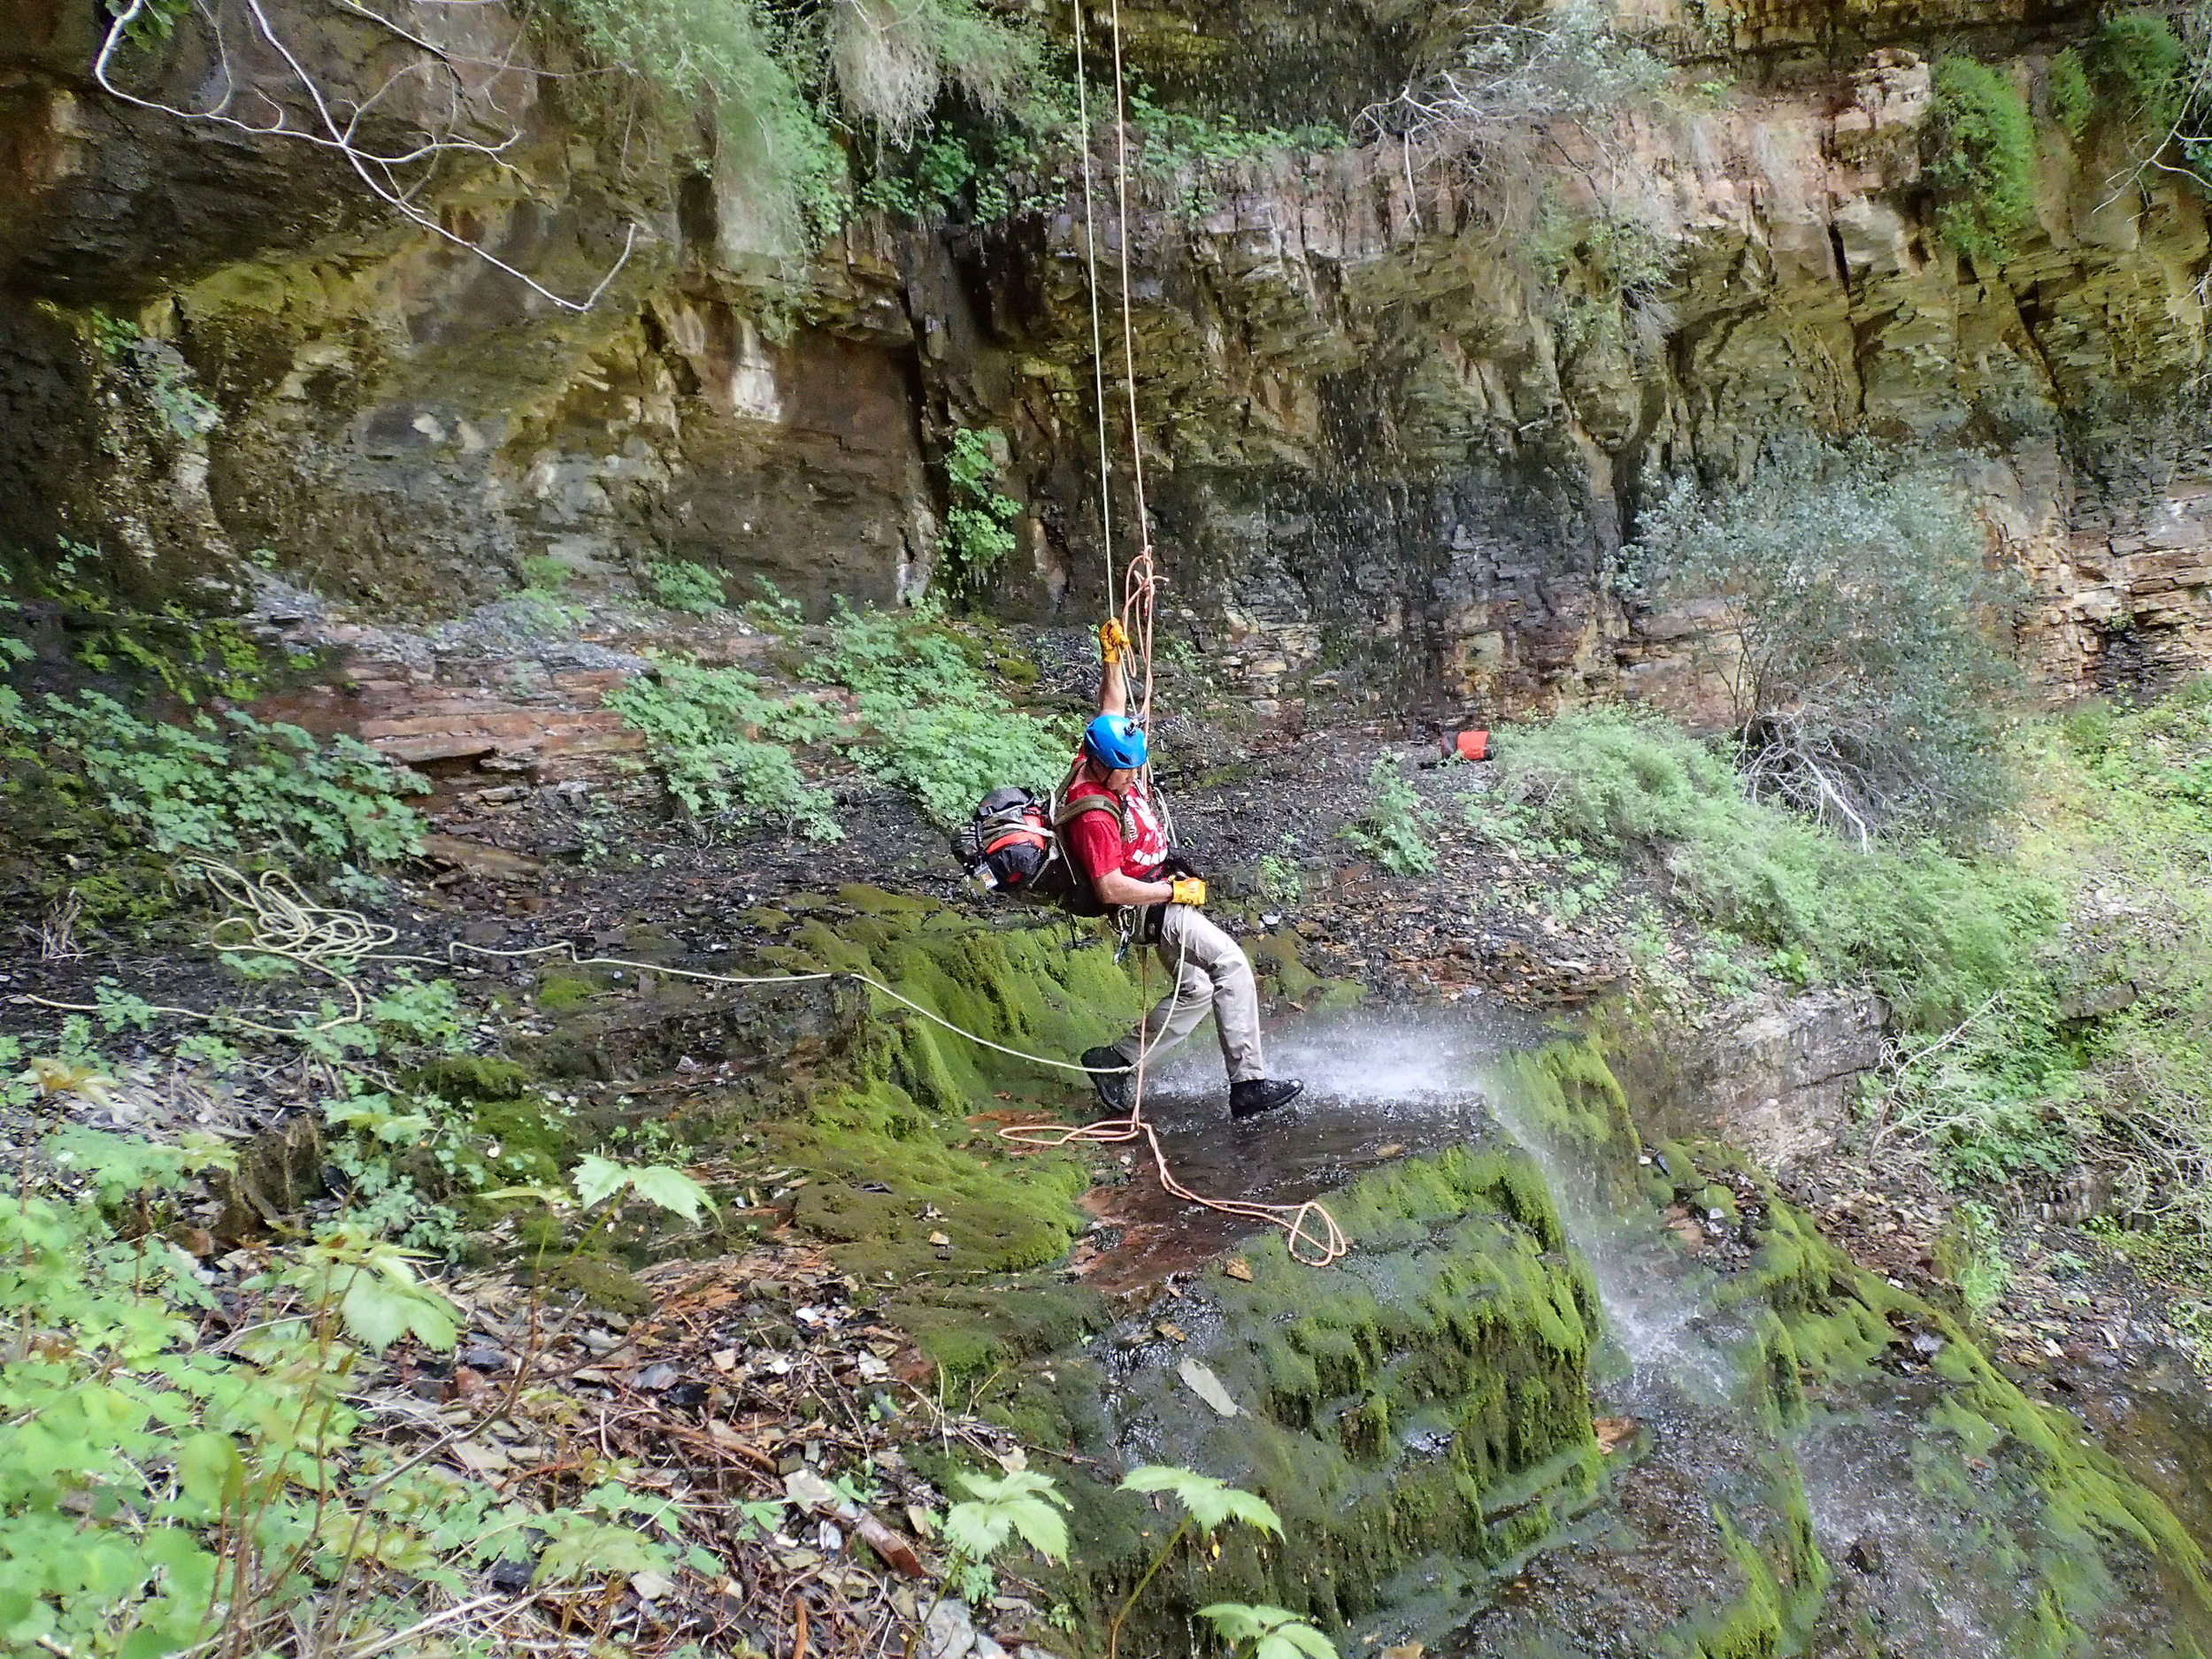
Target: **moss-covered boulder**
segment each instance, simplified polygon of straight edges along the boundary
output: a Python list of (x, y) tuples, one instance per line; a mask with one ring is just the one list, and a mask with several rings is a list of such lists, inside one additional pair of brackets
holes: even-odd
[[(1723, 1286), (1717, 1301), (1753, 1309), (1760, 1402), (1798, 1461), (1811, 1500), (1839, 1517), (1863, 1517), (1901, 1594), (1882, 1617), (1893, 1631), (1971, 1618), (2008, 1654), (2055, 1656), (2086, 1651), (2199, 1654), (2212, 1626), (2212, 1563), (2165, 1502), (2126, 1472), (2065, 1410), (2033, 1398), (1983, 1353), (1970, 1331), (1930, 1302), (1853, 1263), (1788, 1203), (1772, 1198), (1751, 1266)], [(1870, 1629), (1876, 1620), (1831, 1607), (1830, 1622)], [(1901, 1507), (1925, 1518), (1917, 1527), (1883, 1526)]]
[[(1064, 1063), (1125, 1026), (1137, 1011), (1138, 989), (1099, 936), (1026, 917), (994, 927), (939, 904), (856, 886), (805, 911), (770, 957), (792, 971), (841, 970), (863, 974), (893, 991), (856, 988), (854, 1018), (836, 1056), (807, 1094), (803, 1114), (767, 1130), (777, 1156), (808, 1173), (793, 1218), (828, 1241), (839, 1264), (873, 1285), (962, 1285), (985, 1274), (1038, 1268), (1062, 1257), (1087, 1221), (1074, 1202), (1089, 1185), (1088, 1167), (1072, 1155), (1010, 1146), (995, 1132), (1006, 1120), (1082, 1113), (1091, 1102), (1081, 1074), (1022, 1056)], [(957, 1321), (916, 1310), (912, 1322), (932, 1356), (956, 1370), (977, 1345)]]
[(1087, 1346), (1041, 1352), (1005, 1374), (985, 1410), (1071, 1457), (1059, 1477), (1076, 1499), (1071, 1594), (1079, 1604), (1110, 1608), (1136, 1582), (1164, 1530), (1149, 1502), (1112, 1490), (1101, 1471), (1147, 1461), (1192, 1467), (1260, 1494), (1283, 1516), (1287, 1543), (1241, 1528), (1220, 1534), (1221, 1554), (1181, 1552), (1150, 1586), (1123, 1645), (1123, 1652), (1186, 1652), (1196, 1608), (1210, 1601), (1245, 1600), (1288, 1607), (1333, 1624), (1372, 1606), (1390, 1577), (1425, 1559), (1494, 1563), (1540, 1540), (1596, 1488), (1599, 1455), (1592, 1432), (1585, 1372), (1598, 1325), (1594, 1290), (1571, 1255), (1540, 1171), (1517, 1149), (1468, 1147), (1371, 1172), (1328, 1201), (1352, 1242), (1348, 1255), (1322, 1269), (1291, 1259), (1280, 1235), (1269, 1235), (1175, 1296), (1158, 1299)]

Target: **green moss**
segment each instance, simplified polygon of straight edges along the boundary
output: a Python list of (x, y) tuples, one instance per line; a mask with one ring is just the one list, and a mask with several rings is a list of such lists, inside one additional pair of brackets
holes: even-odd
[[(770, 951), (771, 958), (793, 968), (835, 968), (865, 972), (963, 1030), (1025, 1052), (1064, 1061), (1125, 1028), (1138, 1012), (1138, 987), (1096, 934), (1071, 949), (1066, 924), (985, 929), (954, 910), (871, 888), (844, 888), (840, 898), (856, 916), (834, 924), (812, 917), (792, 932), (788, 948)], [(873, 1012), (863, 1074), (893, 1082), (928, 1110), (959, 1117), (981, 1110), (1002, 1094), (1057, 1103), (1068, 1098), (1070, 1072), (1024, 1061), (966, 1041), (897, 1002), (872, 992)]]
[[(979, 1286), (930, 1289), (920, 1294), (893, 1295), (886, 1304), (891, 1315), (941, 1370), (948, 1383), (956, 1388), (1029, 1356), (1055, 1355), (1068, 1350), (1106, 1323), (1103, 1302), (1097, 1294), (1079, 1286), (1025, 1278)], [(1032, 1432), (1028, 1443), (1048, 1447), (1067, 1443), (1064, 1415), (1050, 1397), (1023, 1399), (1018, 1388), (1010, 1408), (1002, 1404), (991, 1415), (1018, 1415)]]
[(489, 1159), (492, 1146), (499, 1148), (495, 1164), (503, 1172), (523, 1181), (549, 1182), (557, 1180), (580, 1152), (565, 1120), (549, 1117), (542, 1103), (534, 1101), (493, 1101), (480, 1102), (470, 1118), (472, 1143)]
[(594, 980), (550, 972), (540, 982), (535, 1002), (541, 1011), (557, 1014), (586, 1004), (604, 987)]
[(1844, 1391), (1890, 1364), (1913, 1332), (1940, 1340), (1928, 1370), (1942, 1390), (1927, 1407), (1929, 1434), (1915, 1445), (1916, 1479), (1970, 1519), (1979, 1553), (2003, 1564), (2000, 1578), (2039, 1588), (2007, 1637), (2008, 1652), (2070, 1651), (2084, 1623), (2115, 1603), (2130, 1559), (2137, 1551), (2200, 1608), (2212, 1609), (2205, 1553), (2162, 1501), (2128, 1476), (2062, 1413), (2031, 1400), (1978, 1350), (1968, 1332), (1942, 1310), (1858, 1266), (1819, 1235), (1809, 1219), (1770, 1193), (1763, 1194), (1769, 1217), (1749, 1270), (1724, 1284), (1724, 1305), (1763, 1305), (1759, 1338), (1771, 1411), (1785, 1424), (1808, 1421), (1811, 1394)]
[(2047, 88), (2054, 116), (2070, 138), (2079, 141), (2094, 112), (2095, 98), (2079, 54), (2070, 46), (2054, 56), (2047, 77)]
[[(1088, 1100), (1071, 1073), (974, 1044), (898, 1001), (870, 990), (863, 1015), (836, 1060), (834, 1079), (812, 1089), (803, 1120), (770, 1129), (776, 1156), (810, 1173), (795, 1208), (798, 1224), (829, 1241), (839, 1265), (872, 1283), (962, 1282), (980, 1274), (1035, 1268), (1059, 1258), (1087, 1221), (1073, 1202), (1090, 1184), (1087, 1168), (1071, 1155), (1016, 1152), (968, 1118), (1012, 1104), (1063, 1111)], [(788, 944), (764, 953), (779, 965), (805, 972), (826, 967), (864, 972), (954, 1025), (1010, 1048), (1067, 1060), (1125, 1026), (1137, 1011), (1137, 988), (1101, 944), (1071, 949), (1064, 926), (1020, 926), (992, 930), (941, 905), (872, 887), (849, 887), (831, 903), (809, 904)], [(931, 1321), (933, 1353), (956, 1372), (971, 1368), (975, 1346), (948, 1319)]]
[(1763, 1537), (1749, 1536), (1717, 1505), (1713, 1514), (1725, 1552), (1742, 1577), (1741, 1589), (1720, 1605), (1694, 1614), (1670, 1632), (1662, 1650), (1685, 1652), (1699, 1659), (1771, 1659), (1781, 1653), (1800, 1651), (1819, 1609), (1829, 1571), (1814, 1541), (1809, 1514), (1802, 1487), (1793, 1472), (1782, 1478), (1786, 1492), (1778, 1520)]
[[(1148, 1594), (1135, 1651), (1171, 1651), (1182, 1621), (1202, 1599), (1267, 1601), (1334, 1623), (1367, 1608), (1391, 1575), (1431, 1554), (1496, 1563), (1540, 1541), (1595, 1489), (1599, 1460), (1590, 1425), (1585, 1371), (1598, 1321), (1594, 1289), (1571, 1257), (1540, 1171), (1519, 1151), (1463, 1148), (1374, 1171), (1328, 1202), (1354, 1243), (1350, 1256), (1323, 1270), (1291, 1260), (1279, 1234), (1244, 1248), (1251, 1281), (1210, 1273), (1176, 1308), (1179, 1324), (1218, 1333), (1120, 1379), (1110, 1403), (1124, 1442), (1133, 1437), (1160, 1461), (1184, 1463), (1259, 1492), (1281, 1513), (1294, 1549), (1252, 1536), (1224, 1536), (1221, 1558), (1177, 1563)], [(1148, 1510), (1133, 1498), (1100, 1493), (1077, 1510), (1079, 1596), (1095, 1606), (1131, 1581)], [(1246, 1413), (1230, 1420), (1198, 1406), (1177, 1369), (1186, 1356), (1207, 1365)]]
[(475, 1056), (452, 1056), (432, 1060), (411, 1074), (410, 1080), (415, 1087), (449, 1101), (511, 1101), (522, 1098), (529, 1081), (529, 1073), (524, 1067), (509, 1060)]
[(2187, 95), (2187, 53), (2165, 18), (2148, 11), (2118, 14), (2106, 19), (2091, 51), (2091, 62), (2103, 101), (2131, 131), (2163, 134), (2181, 117)]
[(635, 1318), (649, 1313), (654, 1306), (653, 1294), (631, 1274), (615, 1263), (599, 1258), (580, 1257), (561, 1263), (549, 1275), (552, 1284), (577, 1294), (588, 1307)]
[(810, 1232), (832, 1242), (831, 1255), (842, 1269), (873, 1282), (899, 1282), (918, 1273), (966, 1276), (1041, 1266), (1064, 1255), (1087, 1220), (1073, 1202), (1090, 1184), (1087, 1170), (1071, 1156), (1047, 1155), (1017, 1156), (984, 1140), (970, 1147), (964, 1128), (949, 1130), (895, 1086), (879, 1080), (865, 1090), (835, 1089), (818, 1096), (807, 1124), (772, 1127), (768, 1137), (778, 1158), (809, 1171), (812, 1179), (798, 1197), (794, 1218)]
[[(1593, 1173), (1601, 1191), (1618, 1201), (1634, 1191), (1641, 1139), (1630, 1114), (1626, 1095), (1602, 1054), (1590, 1042), (1561, 1041), (1538, 1050), (1509, 1056), (1494, 1067), (1489, 1090), (1498, 1113), (1525, 1141), (1572, 1158)], [(1687, 1171), (1678, 1166), (1678, 1179)]]
[(1271, 999), (1301, 1003), (1325, 982), (1304, 965), (1299, 956), (1295, 937), (1281, 931), (1261, 934), (1247, 941), (1244, 948), (1264, 995)]

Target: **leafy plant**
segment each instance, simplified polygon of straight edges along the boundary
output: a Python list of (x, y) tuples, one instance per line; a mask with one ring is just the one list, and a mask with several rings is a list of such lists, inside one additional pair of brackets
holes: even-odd
[(1337, 1659), (1336, 1651), (1321, 1632), (1286, 1609), (1263, 1604), (1216, 1603), (1200, 1609), (1201, 1616), (1213, 1624), (1218, 1634), (1237, 1652), (1249, 1651), (1250, 1659)]
[(1002, 696), (978, 665), (966, 643), (931, 610), (908, 613), (856, 612), (841, 604), (828, 650), (806, 664), (807, 677), (847, 687), (854, 693), (860, 723), (846, 750), (861, 766), (911, 791), (933, 819), (946, 826), (965, 820), (982, 795), (1004, 784), (1049, 789), (1066, 771), (1069, 745), (1040, 719), (1008, 710)]
[(710, 615), (723, 609), (725, 597), (721, 579), (705, 567), (686, 560), (651, 561), (646, 569), (654, 596), (670, 609), (701, 616)]
[(572, 567), (562, 559), (546, 555), (525, 556), (520, 562), (527, 593), (542, 595), (557, 595), (565, 588), (574, 573)]
[(827, 718), (811, 699), (777, 700), (763, 695), (758, 677), (737, 669), (708, 669), (679, 661), (663, 664), (651, 679), (636, 679), (607, 695), (604, 704), (646, 737), (649, 754), (677, 803), (701, 825), (741, 827), (762, 822), (784, 822), (816, 843), (835, 843), (843, 834), (828, 793), (806, 782), (788, 747), (777, 735), (803, 739), (823, 735)]
[(958, 1481), (974, 1496), (949, 1507), (943, 1524), (944, 1537), (961, 1558), (983, 1563), (997, 1554), (1016, 1536), (1048, 1560), (1064, 1560), (1070, 1544), (1066, 1524), (1060, 1511), (1069, 1506), (1048, 1478), (1026, 1470), (995, 1478), (963, 1471)]
[(1286, 851), (1262, 855), (1257, 863), (1258, 887), (1263, 901), (1287, 908), (1296, 907), (1303, 896), (1302, 873), (1296, 860)]
[(830, 54), (837, 90), (849, 111), (877, 123), (894, 142), (903, 143), (921, 126), (947, 81), (956, 84), (978, 109), (995, 115), (1011, 107), (1038, 62), (1033, 35), (992, 15), (970, 0), (857, 0), (837, 9)]
[(1394, 758), (1384, 757), (1373, 763), (1369, 778), (1370, 801), (1359, 817), (1339, 831), (1340, 837), (1394, 875), (1429, 873), (1436, 868), (1436, 853), (1426, 833), (1433, 826), (1434, 816), (1424, 804)]
[(842, 157), (807, 85), (807, 55), (749, 0), (559, 0), (555, 11), (600, 61), (630, 80), (647, 105), (679, 132), (702, 111), (713, 124), (715, 169), (731, 189), (741, 192), (751, 213), (752, 252), (779, 263), (802, 257), (815, 238), (834, 226), (841, 211), (844, 187)]
[(1948, 1271), (1971, 1317), (1985, 1321), (1995, 1310), (2010, 1281), (2010, 1271), (2004, 1257), (1995, 1215), (1985, 1204), (1970, 1199), (1955, 1206), (1945, 1243)]
[(587, 1209), (595, 1207), (624, 1192), (633, 1193), (638, 1199), (696, 1225), (702, 1210), (715, 1208), (712, 1199), (699, 1183), (678, 1169), (664, 1165), (631, 1166), (589, 1154), (578, 1164), (572, 1176), (577, 1202)]
[(1993, 269), (2011, 257), (2017, 239), (2034, 224), (2036, 143), (2025, 99), (2007, 73), (1967, 57), (1951, 56), (1938, 60), (1932, 74), (1932, 127), (1939, 148), (1926, 175), (1944, 196), (1936, 215), (1937, 232), (1978, 266)]
[(39, 747), (22, 759), (13, 789), (35, 787), (81, 812), (104, 818), (162, 854), (192, 851), (228, 858), (278, 850), (324, 867), (391, 862), (413, 854), (419, 846), (422, 821), (397, 795), (426, 789), (426, 784), (357, 741), (342, 735), (321, 743), (295, 726), (265, 725), (241, 710), (230, 710), (220, 723), (204, 713), (183, 724), (141, 718), (114, 699), (89, 689), (72, 700), (50, 695), (15, 715), (15, 728)]
[(998, 488), (1003, 439), (995, 430), (961, 427), (953, 432), (944, 458), (949, 497), (942, 546), (950, 569), (951, 586), (972, 591), (1016, 546), (1015, 538), (1007, 526), (1021, 510), (1018, 503)]
[(363, 1353), (405, 1341), (449, 1350), (456, 1336), (453, 1311), (397, 1248), (342, 1225), (302, 1245), (273, 1248), (268, 1270), (240, 1286), (253, 1313), (230, 1341), (197, 1345), (198, 1315), (212, 1302), (182, 1251), (111, 1218), (194, 1167), (189, 1150), (78, 1133), (53, 1143), (50, 1178), (19, 1171), (0, 1210), (0, 1417), (11, 1425), (0, 1449), (0, 1630), (10, 1652), (56, 1651), (139, 1659), (216, 1644), (242, 1652), (269, 1610), (284, 1607), (317, 1646), (348, 1635), (346, 1585), (394, 1572), (451, 1591), (475, 1568), (525, 1549), (527, 1531), (549, 1538), (540, 1578), (667, 1569), (669, 1550), (620, 1518), (647, 1506), (604, 1484), (573, 1509), (546, 1514), (395, 1463), (366, 1442), (351, 1394)]
[(787, 12), (747, 0), (559, 0), (557, 11), (600, 61), (626, 74), (670, 127), (680, 132), (703, 109), (714, 123), (713, 165), (724, 188), (743, 201), (743, 251), (790, 272), (816, 240), (840, 223), (849, 202), (848, 160), (833, 132), (840, 102), (851, 125), (867, 123), (893, 144), (906, 144), (924, 126), (946, 86), (957, 87), (971, 106), (990, 115), (1011, 108), (1029, 79), (1037, 58), (1033, 34), (968, 0), (859, 0), (816, 11)]
[[(1157, 1550), (1133, 1589), (1110, 1619), (1107, 1627), (1109, 1659), (1117, 1654), (1119, 1633), (1132, 1609), (1194, 1526), (1205, 1538), (1233, 1520), (1281, 1537), (1282, 1526), (1277, 1512), (1261, 1498), (1202, 1473), (1176, 1466), (1148, 1465), (1131, 1470), (1118, 1485), (1120, 1490), (1148, 1494), (1164, 1494), (1173, 1498), (1185, 1511), (1183, 1517)], [(1217, 1609), (1205, 1609), (1210, 1618)]]
[(2056, 896), (2047, 885), (1924, 845), (1862, 850), (1779, 804), (1749, 799), (1728, 762), (1675, 727), (1616, 710), (1586, 710), (1522, 729), (1500, 749), (1494, 792), (1469, 798), (1468, 823), (1483, 835), (1521, 851), (1571, 861), (1584, 846), (1639, 860), (1670, 889), (1675, 901), (1708, 926), (1772, 951), (1799, 953), (1788, 964), (1793, 978), (1816, 965), (1821, 979), (1871, 980), (1908, 1023), (1939, 1028), (1969, 1012), (2022, 972), (2057, 921)]
[(2070, 46), (2055, 55), (2047, 75), (2047, 88), (2054, 115), (2069, 136), (2078, 141), (2085, 133), (2095, 111), (2095, 96), (2079, 54)]
[(2127, 129), (2162, 142), (2184, 118), (2193, 91), (2188, 51), (2166, 19), (2151, 11), (2115, 13), (2105, 19), (2091, 49), (2090, 64), (2104, 101)]
[(1722, 613), (1701, 649), (1701, 662), (1725, 680), (1732, 695), (1741, 760), (1755, 793), (1785, 801), (1866, 842), (1880, 832), (1928, 833), (1967, 841), (2012, 795), (2013, 780), (1999, 757), (2000, 718), (2016, 674), (2003, 647), (2015, 583), (1985, 569), (1985, 540), (1949, 475), (1862, 442), (1837, 448), (1775, 442), (1745, 484), (1709, 491), (1681, 477), (1646, 509), (1633, 568), (1642, 598), (1664, 604), (1717, 599)]
[(1563, 357), (1600, 341), (1618, 341), (1643, 358), (1653, 357), (1673, 326), (1674, 315), (1663, 297), (1680, 257), (1680, 245), (1659, 234), (1642, 219), (1617, 210), (1570, 211), (1548, 194), (1532, 233), (1522, 245), (1523, 256), (1533, 269)]

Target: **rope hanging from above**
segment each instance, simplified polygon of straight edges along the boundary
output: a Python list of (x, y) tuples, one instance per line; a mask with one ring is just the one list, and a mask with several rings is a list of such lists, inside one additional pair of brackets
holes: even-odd
[[(1136, 549), (1124, 570), (1118, 615), (1142, 668), (1137, 716), (1149, 732), (1154, 701), (1154, 619), (1158, 581), (1150, 537), (1134, 372), (1125, 88), (1118, 0), (1110, 0), (1113, 50), (1119, 299)], [(1005, 1126), (997, 1133), (1011, 1143), (1042, 1148), (1145, 1142), (1163, 1188), (1178, 1198), (1209, 1210), (1282, 1229), (1290, 1256), (1313, 1266), (1326, 1266), (1348, 1253), (1349, 1243), (1329, 1210), (1317, 1200), (1286, 1205), (1211, 1197), (1191, 1189), (1177, 1179), (1154, 1125), (1144, 1116), (1143, 1102), (1152, 1043), (1142, 1043), (1131, 1072), (1128, 1115), (1081, 1125), (1039, 1125)], [(1083, 0), (1073, 0), (1085, 206), (1085, 234), (1100, 456), (1102, 524), (1109, 610), (1114, 611), (1114, 561), (1101, 319), (1095, 252), (1095, 207), (1084, 51)], [(1150, 955), (1141, 957), (1141, 1002), (1149, 1008)], [(1181, 997), (1181, 964), (1179, 960), (1175, 996)], [(1149, 788), (1149, 762), (1143, 775)]]

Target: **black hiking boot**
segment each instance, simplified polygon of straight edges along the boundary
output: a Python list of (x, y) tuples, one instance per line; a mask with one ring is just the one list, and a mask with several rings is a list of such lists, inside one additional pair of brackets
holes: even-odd
[(1130, 1070), (1129, 1063), (1114, 1049), (1108, 1047), (1099, 1047), (1083, 1051), (1079, 1063), (1089, 1071), (1091, 1082), (1103, 1107), (1110, 1113), (1126, 1115), (1125, 1080)]
[(1275, 1110), (1290, 1102), (1302, 1094), (1304, 1086), (1301, 1080), (1257, 1079), (1233, 1082), (1230, 1090), (1230, 1113), (1233, 1120), (1242, 1120)]

